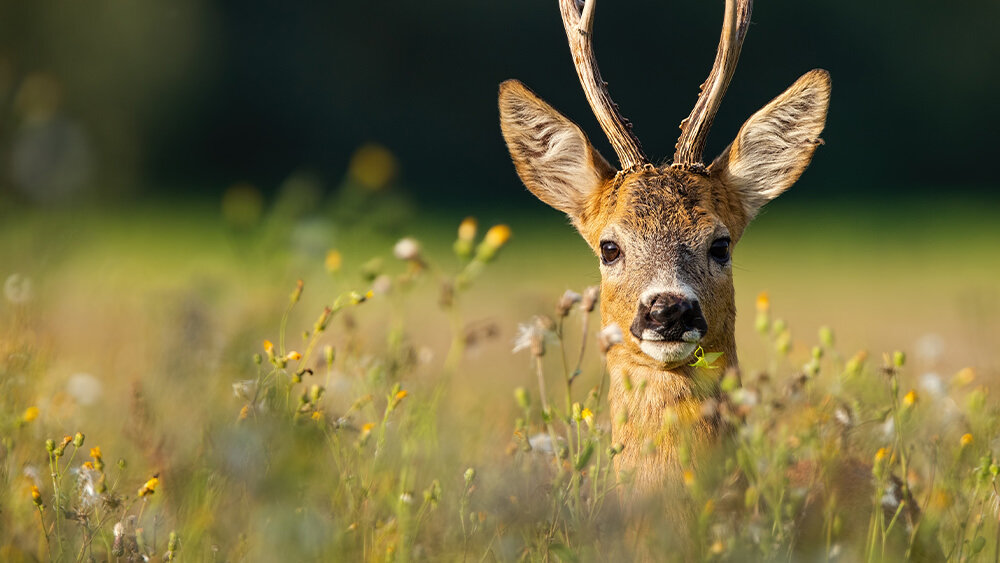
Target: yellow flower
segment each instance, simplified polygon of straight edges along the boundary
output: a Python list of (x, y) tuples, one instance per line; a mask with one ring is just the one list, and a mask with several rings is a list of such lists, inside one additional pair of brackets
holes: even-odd
[(22, 416), (22, 420), (27, 423), (34, 421), (39, 415), (39, 408), (35, 406), (27, 407)]
[(238, 420), (244, 420), (248, 418), (249, 414), (249, 404), (242, 406), (238, 416)]
[(395, 397), (396, 401), (400, 401), (403, 399), (408, 395), (408, 391), (404, 390), (401, 390), (396, 393)]
[(581, 412), (581, 417), (588, 425), (592, 425), (594, 416), (593, 412), (588, 408), (584, 408)]
[(158, 477), (154, 475), (154, 476), (147, 481), (139, 490), (137, 494), (140, 497), (145, 497), (153, 494), (155, 491), (159, 483)]
[(286, 358), (287, 360), (291, 360), (298, 361), (302, 359), (302, 355), (298, 352), (296, 351), (292, 351), (287, 354)]
[(339, 250), (332, 249), (327, 252), (325, 260), (325, 266), (328, 271), (332, 273), (338, 272), (342, 266), (342, 256)]
[(471, 242), (475, 238), (477, 227), (477, 222), (475, 218), (471, 217), (466, 217), (461, 223), (458, 229), (458, 240), (467, 241)]
[(31, 495), (33, 503), (39, 508), (43, 507), (43, 503), (40, 491), (38, 487), (33, 485), (31, 488)]
[(683, 471), (683, 480), (686, 486), (692, 486), (695, 481), (695, 475), (693, 471), (689, 469)]
[(975, 378), (975, 372), (971, 367), (966, 367), (961, 370), (953, 377), (953, 381), (958, 385), (963, 386), (967, 385), (972, 382)]
[(313, 411), (312, 415), (311, 413), (311, 418), (314, 420), (318, 421), (322, 419), (322, 415), (320, 411)]
[(903, 402), (904, 406), (909, 407), (914, 405), (918, 400), (918, 396), (914, 390), (911, 390), (905, 394), (903, 398)]
[(90, 470), (94, 470), (95, 468), (92, 462), (88, 461), (87, 461), (83, 463), (83, 468)]
[(101, 450), (99, 446), (95, 446), (91, 448), (90, 449), (90, 456), (96, 460), (101, 458), (102, 454)]
[(969, 445), (973, 442), (973, 437), (971, 433), (966, 433), (961, 436), (960, 440), (960, 444), (963, 448)]
[(484, 238), (484, 242), (491, 247), (495, 248), (499, 248), (505, 244), (511, 238), (512, 232), (509, 226), (503, 224), (492, 226), (489, 230), (488, 230)]
[(758, 312), (764, 313), (769, 310), (769, 297), (768, 292), (764, 291), (759, 293), (756, 299), (756, 305)]
[(879, 448), (876, 453), (874, 458), (876, 463), (881, 461), (885, 459), (887, 452), (885, 448)]
[(362, 427), (362, 433), (365, 434), (370, 433), (373, 428), (374, 428), (375, 424), (372, 422), (367, 422), (369, 423), (365, 423)]

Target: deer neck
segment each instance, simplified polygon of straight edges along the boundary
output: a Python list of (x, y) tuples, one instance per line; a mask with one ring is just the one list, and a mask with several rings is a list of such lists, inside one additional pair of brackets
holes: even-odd
[[(713, 443), (721, 430), (717, 416), (705, 416), (705, 402), (720, 398), (720, 381), (723, 374), (737, 363), (734, 338), (730, 332), (729, 338), (704, 349), (724, 352), (714, 369), (697, 368), (687, 365), (666, 369), (657, 366), (631, 344), (617, 346), (608, 353), (608, 366), (610, 378), (609, 402), (613, 423), (612, 440), (625, 446), (623, 452), (615, 458), (616, 469), (621, 477), (632, 479), (637, 492), (658, 490), (667, 482), (678, 483), (685, 468), (679, 455), (682, 443), (687, 443), (688, 451), (693, 453), (698, 447)], [(684, 463), (695, 463), (693, 457)]]

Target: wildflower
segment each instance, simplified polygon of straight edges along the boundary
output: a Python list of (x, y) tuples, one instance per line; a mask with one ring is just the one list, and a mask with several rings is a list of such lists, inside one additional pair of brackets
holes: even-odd
[(611, 323), (602, 329), (598, 335), (599, 346), (602, 354), (607, 354), (610, 349), (614, 346), (622, 343), (624, 338), (621, 328), (615, 323)]
[(878, 449), (874, 457), (874, 462), (878, 463), (884, 460), (887, 454), (887, 450), (883, 447)]
[(534, 323), (528, 324), (522, 323), (518, 325), (518, 331), (514, 341), (514, 346), (511, 352), (516, 353), (522, 350), (529, 349), (533, 357), (539, 357), (544, 356), (545, 352), (544, 332), (538, 327), (538, 323)]
[(333, 309), (326, 305), (314, 325), (313, 329), (314, 333), (321, 333), (326, 329), (330, 319), (333, 313)]
[(42, 499), (40, 491), (38, 487), (32, 484), (31, 491), (31, 495), (33, 503), (40, 509), (44, 508), (44, 503)]
[(470, 484), (475, 479), (476, 475), (476, 471), (473, 467), (468, 467), (464, 474), (464, 478), (466, 485)]
[(471, 255), (474, 241), (477, 229), (477, 221), (472, 217), (467, 217), (461, 223), (458, 229), (458, 237), (454, 244), (454, 250), (457, 256), (464, 260), (468, 259)]
[(286, 356), (286, 361), (298, 361), (302, 359), (302, 355), (299, 352), (295, 351), (290, 351)]
[(578, 293), (571, 290), (566, 290), (557, 305), (556, 311), (559, 318), (563, 318), (567, 316), (573, 306), (581, 302), (582, 296)]
[(303, 280), (297, 280), (296, 286), (290, 296), (290, 302), (293, 304), (297, 303), (300, 299), (304, 286)]
[(580, 306), (583, 311), (587, 313), (592, 312), (599, 300), (600, 294), (600, 290), (599, 286), (589, 286), (584, 290), (582, 300)]
[(971, 433), (966, 433), (961, 436), (960, 441), (960, 446), (964, 448), (969, 445), (973, 442), (973, 437)]
[(388, 295), (392, 290), (393, 281), (391, 277), (382, 273), (373, 280), (372, 290), (374, 294), (383, 295)]
[(13, 304), (24, 304), (30, 301), (33, 297), (33, 287), (31, 279), (21, 274), (16, 273), (9, 276), (5, 281), (3, 289), (5, 297)]
[(252, 379), (247, 379), (236, 382), (232, 384), (233, 393), (236, 398), (249, 401), (255, 396), (257, 388), (257, 381)]
[(90, 449), (90, 455), (94, 460), (94, 465), (97, 470), (102, 471), (104, 466), (101, 450), (99, 446), (95, 446)]
[(272, 342), (268, 340), (263, 340), (263, 347), (267, 356), (270, 361), (274, 362), (274, 346)]
[(177, 552), (180, 548), (178, 535), (175, 531), (171, 531), (169, 535), (167, 552), (164, 556), (164, 560), (169, 561), (175, 560), (177, 556)]
[(588, 408), (583, 408), (581, 412), (581, 417), (589, 426), (593, 426), (594, 413)]
[(325, 266), (328, 272), (333, 273), (339, 272), (342, 266), (342, 256), (339, 250), (332, 249), (327, 252), (325, 259)]
[(975, 378), (975, 372), (971, 367), (966, 367), (961, 370), (953, 376), (953, 381), (956, 385), (963, 386), (970, 384)]
[(918, 400), (918, 396), (914, 390), (909, 390), (904, 396), (902, 402), (905, 407), (910, 407), (914, 405)]
[(397, 390), (393, 396), (393, 398), (389, 408), (392, 409), (396, 408), (405, 397), (407, 397), (408, 393), (406, 390)]
[(83, 405), (91, 405), (97, 402), (102, 393), (103, 386), (100, 380), (96, 377), (88, 373), (76, 373), (69, 377), (65, 387), (67, 392), (74, 400)]
[(419, 244), (415, 239), (407, 237), (399, 240), (395, 245), (393, 249), (393, 253), (396, 258), (403, 261), (418, 261), (420, 258), (420, 248)]
[(905, 353), (902, 351), (895, 351), (893, 354), (893, 366), (898, 369), (903, 367), (905, 365), (906, 357)]
[(53, 439), (47, 439), (45, 443), (46, 451), (51, 454), (53, 454), (55, 449), (55, 443)]
[(693, 471), (689, 469), (685, 469), (683, 473), (683, 480), (685, 485), (689, 486), (693, 486), (695, 482), (695, 475)]
[(313, 411), (311, 415), (312, 420), (318, 421), (322, 420), (322, 415), (321, 411)]
[(54, 454), (57, 457), (61, 457), (64, 453), (65, 449), (73, 440), (73, 438), (67, 435), (68, 436), (64, 436), (63, 440), (55, 447)]
[(159, 482), (158, 476), (154, 475), (139, 489), (137, 493), (139, 497), (145, 497), (154, 494)]
[(77, 432), (74, 436), (72, 441), (73, 445), (77, 448), (82, 447), (85, 439), (85, 435), (81, 432)]
[(241, 409), (238, 415), (238, 420), (245, 420), (249, 417), (250, 408), (249, 404), (245, 404)]
[(758, 295), (756, 299), (756, 308), (759, 313), (767, 313), (770, 307), (769, 294), (765, 291), (761, 291)]
[(822, 345), (827, 348), (833, 348), (835, 343), (834, 334), (831, 328), (827, 326), (823, 326), (819, 328), (819, 339)]
[(35, 406), (31, 406), (26, 409), (22, 415), (22, 422), (29, 423), (35, 420), (39, 415), (39, 408)]
[(84, 466), (78, 474), (78, 479), (77, 488), (79, 492), (79, 498), (81, 506), (88, 508), (92, 508), (96, 506), (101, 499), (100, 494), (101, 490), (106, 488), (101, 482), (103, 475), (94, 469)]
[(527, 410), (530, 406), (530, 396), (527, 390), (523, 387), (517, 387), (514, 392), (514, 395), (517, 403), (522, 409)]
[(476, 253), (476, 259), (482, 262), (489, 262), (495, 257), (497, 253), (507, 242), (511, 236), (511, 229), (506, 225), (495, 225), (488, 230), (483, 240), (478, 247)]
[(375, 423), (369, 422), (363, 425), (359, 436), (357, 445), (360, 447), (364, 446), (370, 438), (371, 433), (375, 426)]

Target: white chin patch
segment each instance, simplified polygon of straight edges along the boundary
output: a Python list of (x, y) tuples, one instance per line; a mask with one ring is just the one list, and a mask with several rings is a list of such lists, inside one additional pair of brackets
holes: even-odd
[(639, 342), (641, 351), (658, 363), (665, 364), (669, 367), (675, 367), (683, 363), (688, 360), (697, 348), (697, 342), (671, 342), (643, 340)]

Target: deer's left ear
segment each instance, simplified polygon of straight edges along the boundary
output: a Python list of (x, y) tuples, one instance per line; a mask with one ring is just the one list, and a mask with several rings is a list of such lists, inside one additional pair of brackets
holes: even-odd
[(813, 70), (799, 78), (792, 86), (752, 116), (741, 128), (736, 139), (709, 167), (709, 172), (719, 178), (740, 200), (748, 218), (753, 217), (762, 206), (792, 186), (809, 164), (816, 148), (822, 141), (819, 136), (824, 127), (830, 98), (831, 84), (829, 74), (824, 70)]

